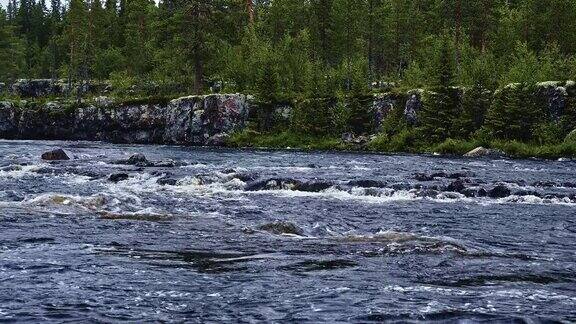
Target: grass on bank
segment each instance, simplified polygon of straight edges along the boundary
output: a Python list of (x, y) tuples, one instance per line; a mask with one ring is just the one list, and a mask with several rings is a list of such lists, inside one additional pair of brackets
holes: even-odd
[(250, 130), (246, 130), (234, 134), (230, 137), (227, 143), (229, 147), (246, 148), (267, 148), (284, 149), (288, 148), (308, 150), (346, 150), (353, 149), (353, 147), (344, 143), (339, 139), (328, 136), (318, 136), (302, 134), (298, 134), (290, 131), (285, 131), (277, 133), (262, 133)]
[(403, 132), (390, 138), (384, 135), (378, 135), (365, 145), (357, 145), (345, 143), (339, 138), (328, 136), (319, 136), (300, 134), (290, 131), (285, 131), (277, 133), (261, 133), (250, 130), (233, 134), (228, 141), (227, 146), (241, 148), (266, 148), (283, 149), (287, 148), (309, 150), (349, 150), (389, 153), (437, 153), (445, 155), (456, 155), (460, 156), (480, 146), (502, 151), (512, 158), (541, 158), (545, 159), (570, 158), (576, 157), (576, 141), (567, 140), (561, 143), (552, 145), (541, 145), (524, 143), (516, 141), (506, 141), (496, 140), (488, 142), (448, 139), (441, 143), (425, 145), (419, 142), (413, 132)]

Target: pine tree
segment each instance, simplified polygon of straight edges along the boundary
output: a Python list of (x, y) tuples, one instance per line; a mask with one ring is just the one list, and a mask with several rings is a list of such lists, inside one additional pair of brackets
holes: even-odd
[(151, 40), (151, 18), (150, 11), (153, 4), (150, 0), (130, 0), (129, 2), (121, 1), (120, 18), (125, 24), (124, 40), (125, 38), (124, 54), (127, 59), (127, 64), (128, 73), (133, 76), (142, 77), (148, 73), (151, 67), (151, 55), (149, 47)]
[(432, 142), (439, 142), (455, 135), (453, 127), (455, 118), (459, 112), (459, 90), (453, 87), (455, 78), (454, 67), (454, 52), (451, 46), (448, 36), (444, 36), (436, 60), (434, 89), (424, 94), (423, 105), (419, 118), (420, 129), (423, 137)]
[(72, 89), (72, 81), (78, 81), (80, 85), (78, 93), (78, 100), (81, 100), (83, 83), (87, 79), (88, 71), (88, 42), (89, 38), (88, 25), (88, 12), (86, 4), (83, 0), (71, 0), (69, 10), (67, 14), (67, 24), (65, 32), (65, 39), (68, 46), (68, 77), (69, 89)]
[(0, 6), (0, 63), (0, 80), (13, 80), (20, 77), (20, 75), (23, 71), (25, 63), (24, 60), (24, 42), (16, 36), (14, 28), (7, 19), (7, 16)]

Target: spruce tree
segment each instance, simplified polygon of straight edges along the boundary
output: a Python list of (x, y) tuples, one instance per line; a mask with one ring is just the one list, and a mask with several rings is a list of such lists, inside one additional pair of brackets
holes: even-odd
[(439, 142), (454, 135), (453, 126), (454, 120), (459, 111), (459, 90), (453, 87), (455, 78), (454, 65), (454, 56), (448, 36), (444, 36), (435, 61), (433, 86), (430, 91), (426, 92), (423, 97), (423, 106), (418, 118), (422, 136), (429, 141), (434, 142)]

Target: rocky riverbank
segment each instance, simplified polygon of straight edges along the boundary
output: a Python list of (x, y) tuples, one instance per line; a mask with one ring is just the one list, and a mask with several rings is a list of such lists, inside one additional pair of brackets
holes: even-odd
[(53, 102), (37, 105), (30, 104), (25, 101), (18, 102), (8, 101), (0, 102), (0, 138), (11, 139), (97, 140), (118, 143), (200, 145), (222, 145), (224, 140), (230, 133), (243, 129), (248, 118), (249, 106), (247, 96), (238, 94), (212, 95), (183, 97), (167, 102), (138, 102), (117, 104), (105, 97), (96, 98), (93, 103), (78, 105), (65, 105)]
[[(104, 85), (90, 87), (94, 96), (79, 103), (62, 100), (66, 87), (61, 83), (52, 83), (47, 80), (20, 80), (9, 87), (12, 100), (0, 101), (0, 139), (14, 139), (85, 140), (132, 144), (169, 144), (199, 146), (247, 146), (290, 147), (305, 148), (309, 145), (282, 140), (283, 136), (275, 136), (289, 130), (293, 133), (298, 130), (303, 134), (317, 130), (330, 132), (329, 143), (311, 146), (326, 149), (376, 150), (391, 151), (378, 145), (378, 135), (391, 115), (397, 116), (396, 122), (418, 127), (421, 122), (420, 115), (429, 92), (419, 89), (402, 92), (392, 92), (342, 98), (317, 98), (279, 102), (263, 102), (245, 94), (217, 94), (181, 97), (176, 99), (152, 97), (119, 101), (104, 95), (109, 89)], [(538, 99), (545, 113), (543, 123), (559, 123), (571, 110), (576, 97), (576, 82), (547, 82), (538, 84), (532, 96)], [(335, 116), (346, 115), (347, 132), (331, 134)], [(251, 140), (262, 134), (275, 138), (276, 143), (269, 145)], [(473, 143), (454, 151), (462, 154), (483, 143)], [(462, 99), (468, 93), (466, 88), (453, 88)], [(244, 134), (240, 141), (229, 140), (237, 134)], [(298, 129), (302, 123), (305, 127), (311, 125), (310, 129)], [(410, 151), (436, 151), (417, 148)], [(490, 96), (499, 96), (497, 91)], [(478, 113), (485, 116), (486, 110)]]

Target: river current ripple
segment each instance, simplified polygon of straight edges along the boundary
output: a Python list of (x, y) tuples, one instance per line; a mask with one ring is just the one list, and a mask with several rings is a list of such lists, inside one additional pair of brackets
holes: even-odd
[[(576, 161), (482, 160), (428, 156), (216, 150), (160, 146), (136, 146), (81, 142), (0, 141), (0, 321), (29, 322), (47, 321), (216, 322), (396, 322), (435, 321), (576, 322)], [(73, 159), (59, 162), (40, 161), (42, 151), (63, 147)], [(135, 153), (143, 153), (151, 163), (135, 165), (117, 163)]]

